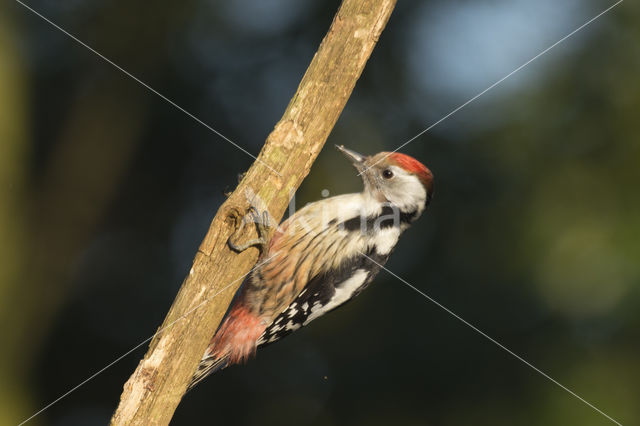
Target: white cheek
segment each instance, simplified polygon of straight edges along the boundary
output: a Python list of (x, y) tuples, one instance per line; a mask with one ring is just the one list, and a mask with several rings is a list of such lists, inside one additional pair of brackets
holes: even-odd
[(404, 211), (417, 208), (421, 209), (424, 205), (426, 201), (426, 191), (420, 181), (416, 176), (403, 174), (397, 176), (397, 181), (390, 190), (390, 194), (385, 194), (390, 201)]

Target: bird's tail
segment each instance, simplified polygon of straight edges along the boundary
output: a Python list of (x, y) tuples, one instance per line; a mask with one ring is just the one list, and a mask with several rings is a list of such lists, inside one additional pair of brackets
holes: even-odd
[(209, 375), (225, 368), (230, 365), (246, 361), (251, 355), (255, 354), (259, 337), (263, 334), (265, 327), (260, 318), (250, 312), (244, 305), (236, 304), (230, 311), (211, 341), (187, 389), (192, 389), (195, 385)]
[(187, 392), (188, 391), (195, 387), (198, 383), (211, 374), (223, 369), (229, 365), (229, 361), (228, 356), (217, 357), (213, 355), (211, 355), (202, 359), (187, 388)]

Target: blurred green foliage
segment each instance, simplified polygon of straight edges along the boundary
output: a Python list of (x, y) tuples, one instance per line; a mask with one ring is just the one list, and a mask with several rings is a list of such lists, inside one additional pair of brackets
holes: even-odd
[[(638, 4), (624, 3), (408, 145), (402, 150), (424, 161), (436, 175), (436, 196), (428, 212), (404, 237), (388, 267), (625, 425), (640, 423), (640, 317), (640, 137), (640, 33)], [(0, 5), (0, 320), (4, 344), (0, 356), (0, 424), (16, 424), (154, 333), (171, 302), (213, 214), (251, 159), (18, 4)], [(246, 366), (231, 368), (211, 378), (187, 396), (173, 419), (176, 425), (220, 423), (256, 425), (420, 424), (439, 425), (601, 425), (608, 420), (387, 274), (354, 302), (262, 352)], [(101, 1), (59, 2), (33, 0), (31, 6), (254, 154), (285, 108), (337, 8), (337, 2), (191, 0), (184, 2)], [(339, 143), (365, 153), (392, 150), (610, 5), (599, 1), (446, 1), (400, 2), (327, 145), (297, 195), (297, 206), (319, 198), (325, 188), (332, 195), (361, 189), (358, 177), (330, 146)], [(34, 419), (31, 424), (74, 425), (104, 424), (116, 406), (121, 388), (143, 353), (142, 347)]]

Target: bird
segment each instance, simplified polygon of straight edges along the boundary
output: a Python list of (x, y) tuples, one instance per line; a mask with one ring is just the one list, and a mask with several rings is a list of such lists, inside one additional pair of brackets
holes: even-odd
[(259, 238), (240, 244), (233, 240), (241, 227), (229, 238), (228, 243), (233, 250), (240, 252), (257, 245), (261, 253), (256, 265), (244, 280), (222, 322), (209, 344), (188, 387), (189, 390), (209, 375), (231, 365), (245, 362), (256, 353), (257, 348), (273, 343), (353, 299), (369, 285), (386, 262), (403, 232), (424, 212), (433, 197), (434, 181), (432, 172), (418, 160), (406, 154), (395, 152), (381, 152), (371, 156), (365, 156), (342, 146), (336, 146), (356, 168), (364, 184), (363, 192), (333, 196), (308, 204), (280, 224), (271, 240), (267, 242), (268, 214), (251, 207), (249, 214), (258, 231)]

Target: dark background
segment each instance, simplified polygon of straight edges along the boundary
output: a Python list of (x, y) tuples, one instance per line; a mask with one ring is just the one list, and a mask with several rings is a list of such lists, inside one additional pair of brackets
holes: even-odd
[[(628, 0), (402, 149), (427, 164), (436, 176), (436, 195), (430, 209), (402, 239), (387, 267), (625, 425), (640, 424), (640, 315), (640, 166), (640, 33), (638, 4)], [(169, 307), (214, 212), (252, 159), (20, 5), (10, 0), (0, 5), (0, 329), (0, 424), (17, 424), (153, 334)], [(258, 354), (248, 365), (230, 368), (207, 380), (184, 399), (172, 424), (305, 425), (605, 425), (611, 422), (388, 274), (382, 273), (373, 285), (352, 303)], [(255, 155), (287, 104), (338, 8), (338, 2), (281, 0), (253, 1), (31, 0), (27, 4)], [(358, 177), (332, 145), (338, 143), (368, 154), (397, 147), (612, 4), (603, 0), (400, 1), (323, 152), (297, 194), (298, 206), (319, 198), (324, 188), (333, 195), (361, 189)], [(117, 404), (122, 387), (146, 349), (144, 345), (29, 422), (35, 425), (105, 425)]]

